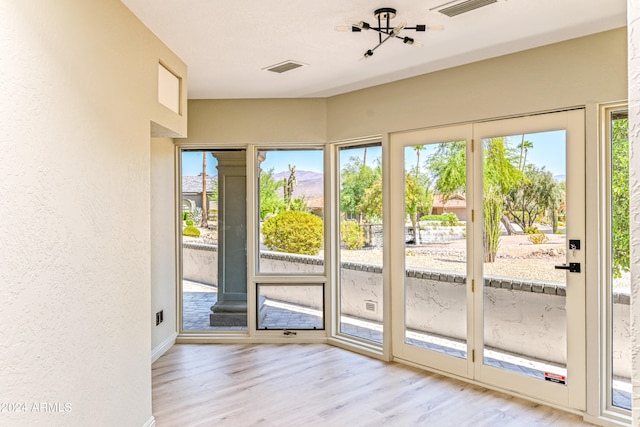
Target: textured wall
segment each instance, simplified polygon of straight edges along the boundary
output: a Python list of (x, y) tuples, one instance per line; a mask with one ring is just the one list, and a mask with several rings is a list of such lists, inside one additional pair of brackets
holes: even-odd
[(628, 20), (628, 61), (630, 136), (630, 202), (631, 218), (630, 222), (631, 232), (631, 285), (632, 289), (631, 306), (631, 326), (633, 338), (632, 346), (633, 374), (632, 382), (633, 386), (633, 426), (640, 426), (640, 3), (636, 0), (628, 0), (627, 6)]
[(328, 140), (338, 140), (403, 130), (475, 121), (532, 112), (552, 110), (594, 102), (607, 102), (624, 99), (626, 95), (626, 34), (623, 28), (512, 54), (332, 97), (328, 99)]
[(189, 100), (189, 138), (184, 141), (188, 143), (244, 143), (289, 142), (302, 143), (307, 142), (326, 143), (327, 119), (327, 99), (310, 98), (308, 99), (243, 99), (221, 100)]
[(58, 0), (3, 0), (0, 4), (0, 170), (0, 326), (0, 402), (25, 403), (24, 412), (0, 412), (0, 426), (141, 426), (152, 422), (150, 359), (150, 120), (178, 133), (186, 130), (186, 119), (157, 104), (157, 64), (160, 59), (185, 76), (187, 68), (117, 0)]
[[(176, 303), (175, 299), (176, 291), (176, 274), (175, 251), (176, 245), (175, 222), (175, 212), (174, 147), (173, 140), (166, 138), (152, 138), (150, 146), (151, 150), (151, 172), (150, 176), (151, 192), (151, 220), (150, 224), (151, 232), (151, 340), (152, 353), (156, 353), (167, 340), (171, 341), (177, 332), (176, 317)], [(155, 320), (155, 313), (163, 309), (164, 321), (156, 327)]]

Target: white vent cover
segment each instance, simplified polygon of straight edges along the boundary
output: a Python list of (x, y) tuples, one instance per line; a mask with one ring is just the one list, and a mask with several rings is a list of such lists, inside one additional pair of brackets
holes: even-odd
[(439, 9), (438, 11), (450, 17), (456, 16), (497, 2), (497, 0), (467, 0), (457, 4)]
[(365, 300), (365, 310), (371, 312), (377, 312), (377, 302), (368, 300)]
[(263, 68), (265, 70), (277, 73), (282, 73), (293, 70), (297, 68), (301, 67), (306, 64), (298, 62), (289, 60), (284, 62), (273, 65)]

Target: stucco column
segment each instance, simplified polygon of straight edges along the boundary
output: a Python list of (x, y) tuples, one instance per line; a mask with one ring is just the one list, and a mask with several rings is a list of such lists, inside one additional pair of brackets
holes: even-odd
[(247, 326), (247, 254), (246, 191), (246, 151), (242, 151), (214, 152), (213, 156), (218, 160), (218, 298), (216, 303), (211, 307), (210, 326)]

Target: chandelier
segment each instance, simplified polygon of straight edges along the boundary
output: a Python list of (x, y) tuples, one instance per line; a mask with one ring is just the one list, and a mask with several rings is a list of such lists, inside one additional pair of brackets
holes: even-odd
[(378, 44), (364, 53), (365, 58), (372, 56), (375, 50), (390, 39), (401, 39), (405, 44), (417, 46), (423, 46), (420, 42), (411, 37), (405, 36), (400, 36), (400, 32), (404, 30), (413, 30), (417, 32), (424, 32), (428, 30), (443, 30), (444, 26), (428, 26), (421, 24), (409, 27), (404, 23), (391, 27), (391, 20), (396, 17), (396, 9), (388, 7), (375, 9), (374, 15), (378, 23), (377, 28), (364, 21), (352, 22), (350, 26), (342, 26), (335, 28), (344, 31), (360, 32), (364, 30), (372, 30), (378, 33)]

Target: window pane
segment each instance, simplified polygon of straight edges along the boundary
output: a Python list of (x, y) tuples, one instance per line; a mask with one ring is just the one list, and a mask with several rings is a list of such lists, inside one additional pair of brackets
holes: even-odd
[(405, 343), (418, 347), (460, 358), (467, 358), (467, 298), (466, 294), (467, 272), (467, 235), (466, 231), (467, 211), (466, 170), (466, 141), (445, 141), (438, 143), (405, 147), (404, 151), (405, 237), (404, 275), (405, 297)]
[(382, 152), (380, 144), (345, 147), (339, 149), (338, 158), (340, 169), (340, 191), (339, 195), (340, 217), (340, 240), (339, 261), (340, 265), (339, 288), (339, 332), (374, 342), (382, 343), (382, 303), (382, 235), (383, 231), (382, 208)]
[(612, 385), (611, 396), (611, 405), (631, 411), (631, 380), (630, 305), (629, 220), (629, 151), (628, 128), (628, 114), (625, 110), (612, 113), (610, 122), (611, 130), (611, 219), (612, 275), (610, 295), (610, 322), (611, 368), (610, 377)]
[(571, 226), (572, 212), (566, 210), (567, 189), (566, 158), (566, 130), (501, 136), (483, 139), (483, 219), (483, 262), (484, 364), (546, 381), (567, 385), (567, 342), (566, 281), (568, 272), (554, 268), (566, 262), (567, 231)]
[(225, 151), (183, 151), (181, 159), (182, 173), (181, 191), (182, 207), (182, 330), (187, 331), (222, 331), (247, 329), (246, 189), (246, 150), (229, 150)]
[(258, 269), (260, 273), (303, 274), (324, 274), (324, 259), (323, 255), (324, 241), (324, 196), (323, 151), (319, 149), (302, 149), (288, 150), (264, 150), (257, 153), (259, 167), (258, 180), (260, 231)]
[(257, 289), (258, 304), (259, 308), (257, 315), (258, 329), (269, 330), (274, 329), (320, 330), (324, 329), (324, 318), (323, 313), (324, 297), (323, 293), (324, 285), (286, 285), (258, 284)]

